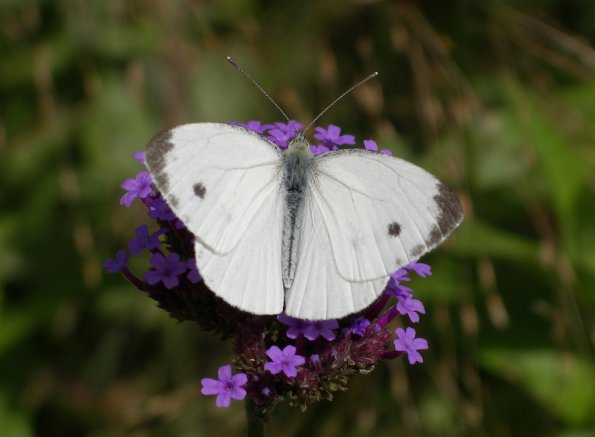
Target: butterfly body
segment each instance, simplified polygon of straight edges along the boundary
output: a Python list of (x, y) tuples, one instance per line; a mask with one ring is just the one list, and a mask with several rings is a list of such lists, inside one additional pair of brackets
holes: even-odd
[(218, 123), (195, 123), (176, 127), (157, 136), (148, 145), (146, 161), (156, 186), (174, 212), (195, 236), (195, 253), (198, 269), (210, 289), (232, 305), (256, 314), (277, 314), (281, 312), (300, 319), (319, 320), (337, 318), (359, 311), (373, 302), (384, 290), (391, 273), (417, 259), (443, 241), (462, 221), (462, 212), (456, 196), (441, 182), (423, 169), (398, 158), (358, 149), (341, 150), (313, 156), (303, 135), (298, 134), (284, 152), (265, 138), (244, 128)]
[(290, 143), (283, 155), (283, 170), (284, 218), (282, 255), (283, 269), (282, 274), (284, 287), (287, 289), (291, 287), (297, 263), (297, 258), (301, 234), (304, 196), (307, 186), (313, 160), (313, 156), (309, 149), (309, 144), (303, 135), (297, 135)]

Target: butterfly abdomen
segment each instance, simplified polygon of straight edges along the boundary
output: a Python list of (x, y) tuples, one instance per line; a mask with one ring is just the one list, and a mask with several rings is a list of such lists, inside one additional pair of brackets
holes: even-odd
[(306, 154), (296, 150), (289, 149), (284, 155), (283, 160), (283, 186), (285, 194), (285, 204), (283, 234), (282, 257), (282, 275), (285, 288), (289, 288), (292, 283), (296, 269), (298, 252), (301, 234), (303, 201), (312, 162), (312, 156), (308, 150)]

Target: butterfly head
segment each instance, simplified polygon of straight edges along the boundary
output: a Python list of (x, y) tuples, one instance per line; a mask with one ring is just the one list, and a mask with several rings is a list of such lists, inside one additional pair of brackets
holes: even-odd
[(295, 153), (299, 154), (310, 153), (310, 144), (305, 137), (304, 132), (298, 131), (294, 137), (290, 141), (288, 146), (287, 153), (291, 153), (291, 154)]

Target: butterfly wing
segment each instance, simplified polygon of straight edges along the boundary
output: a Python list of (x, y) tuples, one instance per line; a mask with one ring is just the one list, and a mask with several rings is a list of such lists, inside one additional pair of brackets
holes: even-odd
[(200, 123), (179, 126), (158, 135), (149, 143), (146, 154), (146, 162), (157, 187), (176, 215), (196, 237), (195, 252), (198, 268), (207, 286), (226, 301), (244, 310), (259, 314), (280, 313), (283, 305), (283, 288), (281, 276), (281, 242), (283, 215), (280, 169), (281, 153), (276, 146), (253, 132), (237, 126), (214, 123)]
[(424, 170), (406, 161), (393, 157), (356, 149), (351, 149), (315, 156), (302, 213), (303, 226), (295, 277), (287, 294), (286, 311), (291, 316), (309, 319), (322, 319), (337, 318), (363, 309), (377, 298), (383, 290), (391, 273), (417, 259), (443, 241), (462, 221), (462, 211), (457, 198), (444, 184)]

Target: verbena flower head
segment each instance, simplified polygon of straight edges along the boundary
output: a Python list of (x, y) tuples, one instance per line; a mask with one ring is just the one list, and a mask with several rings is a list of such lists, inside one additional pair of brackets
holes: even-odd
[[(347, 389), (349, 374), (370, 372), (379, 361), (393, 359), (405, 354), (411, 364), (424, 362), (420, 352), (428, 347), (425, 339), (416, 337), (416, 330), (405, 325), (418, 322), (426, 310), (420, 300), (414, 298), (412, 275), (424, 278), (432, 273), (429, 265), (415, 262), (393, 273), (383, 294), (365, 310), (341, 319), (314, 322), (292, 318), (284, 314), (276, 316), (258, 316), (243, 312), (223, 301), (206, 287), (197, 269), (194, 254), (194, 237), (174, 214), (158, 192), (152, 186), (149, 173), (143, 171), (135, 177), (127, 180), (121, 185), (126, 191), (120, 202), (128, 208), (138, 198), (147, 212), (148, 223), (140, 226), (133, 232), (135, 236), (129, 243), (130, 255), (123, 249), (117, 253), (115, 259), (107, 260), (103, 266), (110, 272), (120, 272), (136, 287), (145, 293), (178, 321), (192, 320), (203, 329), (235, 342), (232, 363), (219, 368), (218, 379), (202, 378), (202, 394), (216, 396), (217, 407), (228, 407), (231, 401), (250, 397), (260, 418), (266, 418), (273, 407), (284, 400), (305, 410), (308, 404), (324, 400), (332, 400), (334, 392)], [(297, 122), (266, 124), (254, 120), (244, 124), (235, 123), (266, 137), (283, 149), (302, 126)], [(330, 125), (326, 128), (318, 127), (314, 136), (321, 143), (310, 147), (315, 155), (357, 143), (352, 135), (343, 134), (338, 126)], [(128, 268), (129, 256), (145, 257), (148, 271), (133, 273)], [(372, 152), (391, 153), (387, 150), (379, 151), (375, 141), (365, 139), (364, 147)], [(134, 156), (144, 166), (144, 154), (140, 152)], [(395, 330), (397, 319), (402, 326)]]

